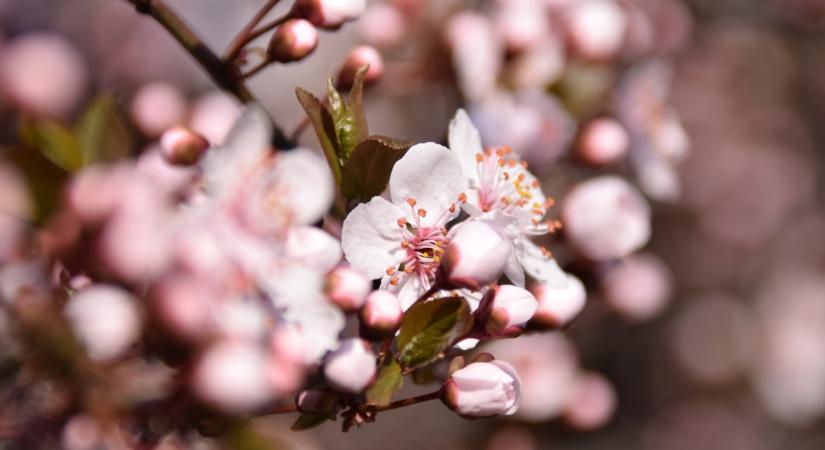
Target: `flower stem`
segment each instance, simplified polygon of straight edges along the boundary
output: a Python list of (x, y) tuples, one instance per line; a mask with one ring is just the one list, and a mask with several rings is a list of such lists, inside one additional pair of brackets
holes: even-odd
[(245, 46), (252, 40), (250, 36), (254, 29), (260, 22), (277, 4), (280, 0), (268, 0), (233, 40), (225, 53), (224, 58), (225, 61), (230, 62), (234, 61), (238, 57)]
[[(168, 31), (208, 74), (219, 88), (226, 90), (243, 103), (256, 102), (255, 98), (244, 82), (238, 69), (230, 62), (225, 62), (211, 50), (195, 32), (162, 0), (125, 0), (135, 7), (139, 13), (149, 15)], [(277, 148), (286, 149), (294, 147), (294, 143), (286, 136), (273, 120), (273, 143)]]
[(409, 398), (399, 400), (395, 401), (384, 407), (377, 407), (374, 411), (386, 411), (408, 406), (432, 400), (439, 399), (441, 396), (441, 390)]
[(250, 78), (257, 74), (261, 71), (267, 67), (273, 62), (268, 59), (266, 59), (242, 75), (242, 78), (245, 80)]

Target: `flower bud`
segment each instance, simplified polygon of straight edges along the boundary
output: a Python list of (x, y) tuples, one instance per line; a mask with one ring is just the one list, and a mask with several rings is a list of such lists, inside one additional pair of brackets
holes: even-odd
[(462, 225), (456, 231), (443, 257), (442, 269), (447, 282), (452, 286), (476, 290), (497, 280), (503, 273), (512, 253), (512, 246), (510, 242), (495, 225), (486, 221), (472, 221)]
[(578, 150), (579, 154), (586, 162), (595, 166), (600, 166), (610, 164), (617, 161), (623, 157), (627, 152), (629, 144), (629, 137), (627, 132), (619, 122), (610, 118), (600, 118), (589, 123), (582, 132), (579, 143)]
[(354, 20), (361, 16), (364, 12), (366, 8), (366, 0), (298, 0), (295, 5), (296, 10), (300, 16), (306, 19), (315, 26), (327, 29), (338, 29), (343, 23)]
[(193, 388), (200, 399), (212, 406), (229, 413), (239, 414), (253, 410), (263, 405), (271, 399), (272, 395), (267, 372), (268, 367), (265, 353), (254, 343), (246, 341), (221, 341), (208, 349), (198, 361), (193, 374)]
[(372, 287), (371, 281), (360, 271), (348, 266), (339, 266), (331, 271), (327, 277), (325, 285), (325, 292), (331, 302), (340, 308), (343, 312), (357, 312), (364, 304), (365, 300), (370, 292)]
[(330, 414), (335, 410), (338, 400), (338, 395), (332, 392), (327, 391), (310, 389), (301, 391), (296, 397), (295, 401), (298, 411), (305, 414)]
[(633, 321), (641, 321), (650, 319), (662, 311), (667, 305), (673, 290), (672, 281), (672, 276), (665, 264), (658, 258), (652, 254), (638, 253), (625, 258), (622, 262), (608, 271), (602, 280), (601, 288), (607, 302), (610, 306), (624, 317)]
[(204, 153), (209, 147), (209, 142), (202, 136), (186, 128), (179, 126), (165, 130), (160, 139), (160, 152), (163, 157), (169, 164), (183, 166), (191, 166), (198, 162)]
[(576, 186), (569, 192), (564, 200), (562, 210), (562, 221), (565, 227), (565, 235), (583, 256), (598, 261), (622, 258), (634, 252), (646, 244), (651, 235), (650, 208), (643, 196), (624, 179), (616, 176), (603, 176), (588, 180)]
[(364, 306), (360, 313), (361, 327), (361, 334), (373, 340), (379, 340), (391, 336), (399, 327), (403, 318), (403, 313), (400, 301), (396, 295), (384, 290), (377, 290), (368, 295)]
[(536, 299), (528, 290), (512, 285), (500, 285), (488, 290), (482, 300), (477, 314), (484, 317), (480, 317), (485, 323), (486, 331), (493, 335), (505, 333), (528, 322), (537, 309), (538, 303)]
[(69, 299), (64, 312), (74, 333), (86, 349), (91, 358), (97, 360), (108, 360), (119, 356), (138, 339), (141, 331), (141, 313), (136, 300), (131, 294), (121, 288), (105, 285), (94, 285), (79, 291)]
[(341, 391), (349, 393), (359, 393), (372, 383), (376, 372), (376, 363), (375, 356), (370, 346), (367, 342), (357, 338), (351, 338), (341, 342), (339, 348), (326, 357), (323, 370), (325, 377), (332, 387)]
[(187, 100), (176, 87), (167, 83), (156, 82), (142, 86), (135, 94), (130, 103), (130, 111), (132, 118), (139, 129), (147, 136), (151, 138), (157, 138), (166, 130), (183, 122), (187, 113)]
[(610, 382), (601, 375), (596, 373), (585, 373), (580, 375), (573, 388), (567, 405), (563, 415), (564, 419), (572, 426), (580, 430), (590, 430), (598, 428), (606, 424), (612, 416), (616, 407), (616, 394)]
[(556, 286), (544, 283), (537, 283), (531, 287), (531, 291), (535, 296), (538, 302), (538, 307), (531, 321), (531, 326), (534, 325), (540, 328), (554, 329), (566, 325), (584, 308), (586, 297), (586, 291), (582, 282), (577, 278), (571, 275), (567, 275), (567, 282), (562, 286)]
[(454, 372), (443, 386), (442, 400), (447, 406), (458, 414), (467, 417), (486, 417), (500, 414), (511, 415), (517, 411), (520, 399), (520, 379), (514, 368), (506, 362), (497, 360), (489, 362), (474, 362)]
[(280, 26), (272, 36), (267, 51), (271, 60), (284, 63), (298, 61), (306, 57), (314, 51), (318, 43), (318, 34), (316, 29), (309, 21), (302, 19), (292, 19)]
[(628, 21), (625, 11), (613, 0), (587, 0), (577, 2), (568, 8), (564, 19), (570, 44), (579, 56), (591, 60), (602, 60), (610, 58), (616, 55), (623, 45), (628, 26)]
[(364, 66), (369, 66), (364, 78), (364, 84), (371, 84), (378, 81), (383, 74), (384, 70), (383, 59), (380, 54), (375, 48), (368, 46), (360, 46), (351, 50), (338, 72), (337, 85), (339, 89), (347, 89), (351, 88), (354, 82), (357, 71)]

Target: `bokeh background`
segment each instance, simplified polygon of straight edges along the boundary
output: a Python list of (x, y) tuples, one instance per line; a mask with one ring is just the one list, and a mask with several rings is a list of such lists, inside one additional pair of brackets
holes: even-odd
[[(825, 2), (818, 0), (692, 0), (683, 2), (650, 0), (647, 7), (660, 11), (652, 32), (658, 41), (675, 40), (667, 56), (673, 63), (673, 85), (668, 96), (690, 138), (690, 153), (677, 169), (683, 188), (678, 202), (653, 202), (653, 238), (646, 250), (665, 264), (667, 301), (655, 317), (643, 321), (605, 299), (606, 283), (588, 280), (588, 306), (565, 332), (577, 349), (582, 367), (602, 373), (613, 384), (617, 401), (612, 420), (597, 430), (578, 431), (559, 419), (530, 424), (508, 419), (464, 421), (439, 404), (425, 404), (380, 415), (379, 422), (344, 434), (332, 423), (302, 434), (288, 433), (289, 416), (258, 420), (260, 429), (280, 436), (297, 448), (366, 449), (630, 449), (809, 450), (825, 448), (825, 143)], [(41, 103), (49, 114), (71, 120), (90, 99), (101, 93), (113, 93), (134, 125), (134, 153), (150, 143), (169, 122), (181, 118), (218, 140), (237, 113), (237, 103), (216, 91), (207, 77), (162, 29), (119, 0), (0, 0), (0, 73)], [(451, 83), (438, 75), (452, 72), (450, 59), (437, 54), (422, 60), (400, 55), (388, 63), (384, 79), (366, 93), (371, 132), (413, 140), (443, 140), (450, 117), (463, 100)], [(321, 93), (326, 75), (336, 71), (348, 49), (364, 39), (358, 21), (334, 33), (322, 33), (320, 47), (307, 61), (270, 68), (249, 84), (284, 129), (293, 129), (304, 115), (293, 94), (296, 85)], [(169, 0), (212, 47), (222, 49), (260, 5), (256, 0)], [(17, 101), (8, 94), (0, 98), (0, 146), (12, 156), (19, 123)], [(545, 172), (546, 190), (560, 199), (577, 175)], [(652, 281), (641, 275), (626, 290), (647, 289)], [(302, 143), (317, 148), (313, 133), (304, 133)], [(406, 66), (416, 64), (420, 75), (411, 77)], [(431, 1), (431, 8), (446, 8), (439, 1)]]

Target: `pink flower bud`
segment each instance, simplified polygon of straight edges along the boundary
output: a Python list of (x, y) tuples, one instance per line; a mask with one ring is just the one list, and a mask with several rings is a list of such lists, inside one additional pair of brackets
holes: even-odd
[(325, 377), (332, 387), (341, 391), (349, 393), (359, 393), (372, 383), (376, 372), (376, 363), (375, 356), (370, 346), (367, 342), (357, 338), (351, 338), (341, 342), (340, 347), (326, 357), (323, 370)]
[(318, 33), (315, 27), (309, 21), (302, 19), (292, 19), (280, 26), (272, 36), (267, 50), (270, 58), (274, 61), (285, 63), (289, 62), (298, 61), (306, 57), (314, 51), (318, 43)]
[(580, 280), (572, 275), (567, 275), (567, 283), (563, 286), (558, 286), (542, 283), (538, 283), (532, 286), (531, 290), (538, 301), (538, 308), (531, 321), (531, 326), (535, 325), (540, 328), (552, 329), (564, 326), (572, 320), (584, 307), (586, 298), (586, 289)]
[(160, 142), (160, 150), (161, 154), (166, 161), (173, 165), (190, 166), (198, 162), (203, 154), (209, 147), (209, 143), (203, 136), (199, 135), (184, 127), (176, 126), (165, 131), (161, 137)]
[(193, 387), (197, 396), (211, 406), (229, 413), (238, 414), (248, 412), (263, 405), (271, 399), (272, 394), (268, 379), (266, 355), (256, 344), (246, 341), (221, 341), (208, 349), (198, 361), (193, 374)]
[(364, 79), (364, 84), (371, 84), (378, 81), (383, 74), (384, 70), (383, 58), (375, 48), (368, 46), (360, 46), (351, 50), (338, 72), (337, 85), (340, 89), (349, 89), (354, 83), (356, 72), (363, 66), (369, 66)]
[(406, 19), (401, 11), (397, 7), (387, 3), (374, 3), (368, 7), (365, 13), (358, 22), (358, 28), (359, 34), (363, 41), (371, 45), (385, 48), (394, 46), (402, 42), (404, 35), (407, 30), (407, 26)]
[(167, 129), (178, 125), (184, 121), (187, 110), (186, 100), (176, 87), (166, 83), (158, 82), (145, 85), (136, 92), (130, 104), (130, 112), (134, 121), (144, 134), (151, 138), (155, 138), (161, 135)]
[(585, 0), (574, 3), (567, 9), (564, 19), (570, 44), (580, 57), (591, 60), (602, 60), (615, 56), (623, 45), (628, 25), (628, 21), (625, 11), (613, 0)]
[(574, 187), (567, 195), (563, 202), (562, 215), (566, 236), (582, 255), (593, 260), (607, 260), (624, 257), (636, 251), (646, 244), (651, 235), (650, 208), (647, 202), (635, 188), (622, 178), (615, 176), (603, 176), (588, 180)]
[(599, 374), (595, 373), (587, 373), (579, 376), (572, 390), (568, 404), (563, 415), (565, 420), (572, 426), (581, 430), (591, 430), (605, 425), (611, 419), (616, 407), (616, 394), (609, 381)]
[(403, 312), (400, 301), (396, 295), (384, 290), (377, 290), (368, 295), (364, 306), (360, 313), (361, 327), (361, 334), (373, 340), (379, 340), (393, 335), (400, 325), (403, 318)]
[(331, 271), (327, 277), (325, 287), (325, 291), (330, 301), (337, 306), (344, 312), (357, 312), (364, 304), (365, 300), (370, 292), (372, 287), (371, 281), (360, 271), (348, 266), (339, 266)]
[(609, 118), (600, 118), (589, 123), (582, 132), (579, 143), (578, 150), (580, 156), (587, 162), (595, 166), (600, 166), (610, 164), (617, 161), (627, 154), (629, 143), (629, 136), (623, 126), (616, 120)]
[(608, 271), (602, 281), (602, 290), (609, 305), (626, 318), (637, 321), (647, 320), (659, 313), (666, 307), (672, 293), (672, 276), (665, 264), (653, 254), (639, 253), (630, 256)]
[(364, 12), (366, 8), (366, 0), (298, 0), (295, 5), (296, 10), (300, 16), (306, 19), (314, 25), (326, 29), (338, 29), (343, 23), (354, 20), (361, 16)]
[(512, 253), (512, 246), (510, 242), (496, 226), (486, 221), (472, 221), (462, 224), (456, 231), (443, 257), (442, 269), (448, 283), (453, 286), (472, 289), (476, 290), (497, 280), (503, 273)]
[(514, 368), (506, 362), (497, 360), (489, 362), (474, 362), (454, 372), (443, 386), (442, 401), (451, 409), (460, 415), (467, 417), (487, 417), (501, 414), (510, 415), (517, 411), (520, 399), (520, 379)]
[(64, 312), (74, 333), (86, 349), (90, 357), (97, 360), (109, 360), (120, 355), (137, 340), (141, 331), (141, 313), (136, 300), (129, 292), (113, 286), (103, 285), (95, 285), (79, 291), (69, 299)]
[(493, 335), (499, 334), (520, 326), (528, 322), (535, 312), (538, 305), (536, 298), (527, 290), (513, 285), (500, 285), (490, 289), (484, 296), (478, 313), (487, 316), (481, 319), (486, 321), (486, 330)]

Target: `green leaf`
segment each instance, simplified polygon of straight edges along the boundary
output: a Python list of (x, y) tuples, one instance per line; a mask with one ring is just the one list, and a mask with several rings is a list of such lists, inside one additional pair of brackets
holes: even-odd
[(57, 121), (50, 119), (43, 119), (31, 122), (24, 123), (20, 135), (21, 141), (37, 150), (56, 165), (69, 172), (74, 172), (83, 166), (83, 155), (79, 144), (69, 129)]
[(393, 396), (400, 390), (403, 385), (403, 379), (402, 370), (399, 364), (394, 360), (390, 358), (380, 369), (376, 382), (366, 392), (367, 404), (382, 407), (390, 404)]
[(363, 89), (364, 79), (370, 65), (366, 65), (359, 68), (356, 73), (353, 86), (350, 91), (347, 103), (347, 107), (353, 123), (357, 142), (359, 143), (366, 139), (369, 134), (368, 126), (363, 106)]
[(84, 112), (74, 132), (75, 137), (82, 151), (84, 165), (100, 162), (109, 162), (124, 158), (131, 153), (132, 138), (131, 131), (124, 113), (112, 95), (102, 95), (95, 100)]
[(359, 144), (351, 154), (344, 167), (341, 188), (346, 198), (350, 200), (360, 199), (366, 201), (379, 194), (385, 189), (393, 166), (406, 152), (411, 147), (409, 143), (395, 141), (389, 138), (378, 136), (371, 136)]
[(336, 90), (330, 76), (327, 84), (328, 98), (330, 110), (337, 139), (340, 144), (340, 149), (339, 157), (346, 159), (361, 141), (361, 131), (357, 129), (354, 117), (346, 104), (341, 97), (340, 93)]
[(423, 366), (436, 359), (459, 338), (467, 333), (472, 325), (472, 319), (468, 305), (463, 298), (456, 296), (437, 299), (415, 305), (406, 312), (398, 337), (399, 361), (404, 368), (412, 369)]
[(329, 111), (319, 99), (309, 92), (299, 87), (296, 90), (296, 95), (308, 117), (318, 138), (326, 158), (337, 184), (341, 183), (341, 169), (343, 165), (343, 159), (339, 158), (339, 146), (336, 135), (332, 126), (332, 119)]
[(301, 414), (292, 425), (290, 428), (294, 431), (300, 431), (309, 429), (317, 427), (329, 420), (330, 420), (330, 417), (326, 415), (310, 414)]

